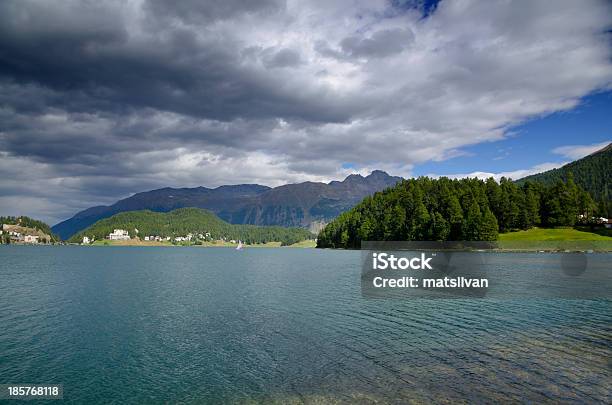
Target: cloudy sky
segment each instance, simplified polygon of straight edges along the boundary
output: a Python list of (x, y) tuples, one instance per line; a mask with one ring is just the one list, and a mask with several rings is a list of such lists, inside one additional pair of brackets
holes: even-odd
[(165, 186), (186, 187), (241, 183), (278, 184), (310, 180), (326, 181), (377, 168), (396, 175), (523, 174), (552, 167), (586, 154), (611, 140), (612, 80), (612, 4), (605, 1), (453, 1), (301, 0), (198, 0), (66, 1), (3, 0), (0, 4), (0, 214), (25, 214), (54, 223), (88, 206), (111, 203), (132, 193)]

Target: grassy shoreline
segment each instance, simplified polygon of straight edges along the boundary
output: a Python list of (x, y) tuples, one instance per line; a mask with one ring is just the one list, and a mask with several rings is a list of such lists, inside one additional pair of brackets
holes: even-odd
[(505, 233), (499, 235), (498, 245), (501, 250), (510, 251), (586, 251), (608, 252), (612, 251), (612, 237), (602, 235), (572, 228), (533, 228), (528, 230)]
[(573, 228), (536, 228), (532, 228), (532, 229), (499, 234), (499, 242), (522, 241), (533, 241), (537, 242), (544, 241), (608, 241), (612, 242), (612, 237), (602, 235), (592, 232), (590, 232)]

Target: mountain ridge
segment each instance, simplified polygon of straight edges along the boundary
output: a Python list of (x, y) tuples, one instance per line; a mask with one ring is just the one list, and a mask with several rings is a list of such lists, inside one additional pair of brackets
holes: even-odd
[(156, 212), (168, 212), (178, 208), (193, 207), (207, 209), (231, 224), (274, 225), (289, 227), (308, 227), (327, 222), (356, 204), (367, 196), (396, 184), (403, 178), (389, 175), (385, 171), (376, 170), (364, 177), (358, 174), (349, 175), (343, 181), (291, 183), (272, 188), (256, 184), (223, 185), (215, 188), (209, 188), (201, 186), (192, 188), (176, 188), (168, 187), (137, 193), (107, 206), (101, 205), (88, 208), (79, 212), (72, 217), (53, 226), (52, 230), (65, 240), (99, 220), (121, 212), (143, 210), (147, 209)]

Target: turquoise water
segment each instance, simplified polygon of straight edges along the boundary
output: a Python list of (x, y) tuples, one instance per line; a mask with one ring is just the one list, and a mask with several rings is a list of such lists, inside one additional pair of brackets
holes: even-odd
[[(521, 299), (387, 300), (362, 298), (360, 287), (360, 252), (350, 251), (327, 251), (308, 249), (246, 249), (240, 252), (221, 248), (54, 247), (2, 246), (0, 252), (0, 383), (63, 383), (66, 403), (240, 403), (244, 402), (313, 403), (358, 403), (455, 402), (612, 403), (612, 300)], [(527, 260), (516, 264), (508, 254), (508, 264), (528, 275), (530, 270)]]

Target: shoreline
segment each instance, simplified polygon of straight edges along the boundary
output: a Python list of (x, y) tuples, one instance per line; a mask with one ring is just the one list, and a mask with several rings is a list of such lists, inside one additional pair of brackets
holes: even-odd
[[(238, 244), (227, 242), (202, 242), (202, 244), (175, 244), (168, 242), (153, 242), (137, 240), (121, 241), (113, 241), (105, 240), (103, 241), (96, 241), (91, 244), (85, 245), (77, 243), (68, 243), (65, 245), (72, 246), (97, 247), (111, 247), (115, 246), (132, 247), (185, 247), (208, 248), (236, 248)], [(310, 239), (305, 241), (301, 241), (291, 245), (281, 246), (281, 242), (270, 242), (263, 244), (243, 244), (243, 248), (283, 248), (287, 247), (298, 248), (316, 248), (316, 243)]]
[[(56, 247), (60, 246), (81, 247), (91, 247), (95, 248), (102, 247), (139, 247), (148, 248), (152, 247), (201, 248), (216, 248), (235, 249), (236, 245), (227, 244), (187, 245), (161, 244), (128, 243), (116, 244), (118, 243), (84, 245), (75, 243), (61, 244), (38, 244), (15, 243), (11, 244), (4, 244), (0, 246), (17, 246), (40, 247)], [(515, 248), (477, 249), (471, 250), (467, 249), (434, 250), (436, 252), (463, 252), (486, 253), (501, 253), (505, 254), (512, 253), (557, 253), (555, 254), (568, 253), (599, 254), (608, 254), (612, 253), (612, 247), (605, 249), (555, 249)], [(270, 243), (268, 244), (243, 245), (243, 249), (250, 248), (269, 248), (280, 249), (284, 248), (301, 249), (312, 249), (342, 251), (367, 251), (367, 249), (327, 248), (317, 248), (315, 245), (311, 246), (304, 246), (297, 244), (285, 246), (281, 246), (277, 243)], [(395, 249), (401, 251), (410, 251), (414, 249)], [(415, 249), (420, 251), (427, 251), (431, 249)]]

